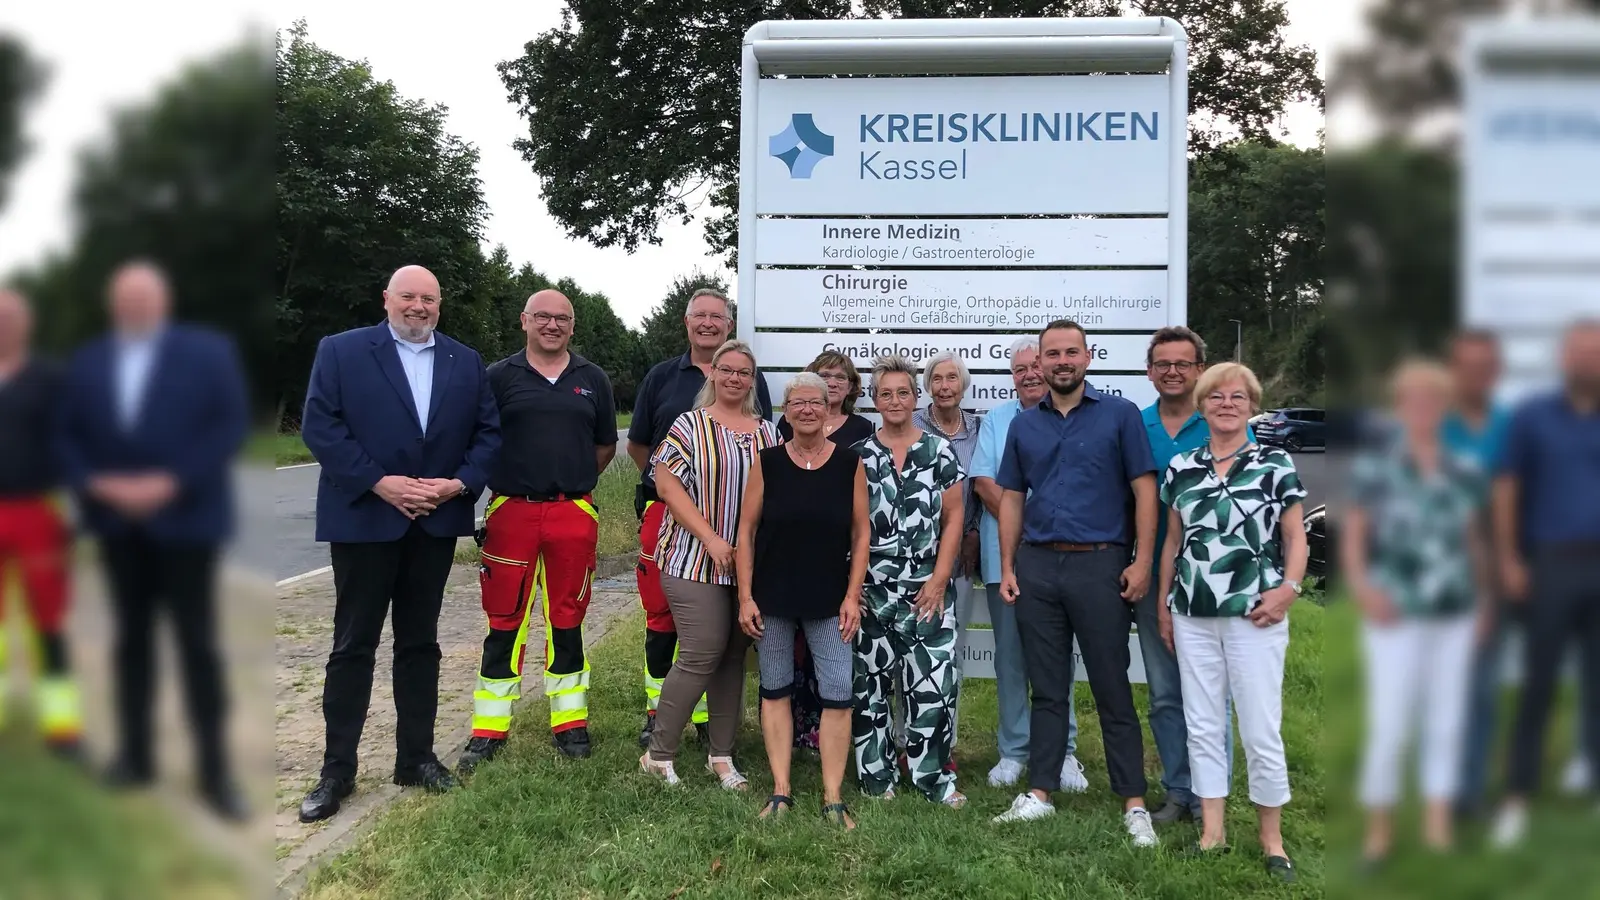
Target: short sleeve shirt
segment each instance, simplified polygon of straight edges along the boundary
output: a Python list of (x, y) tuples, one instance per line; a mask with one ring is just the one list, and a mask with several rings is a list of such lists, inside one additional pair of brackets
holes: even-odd
[[(700, 513), (722, 539), (732, 544), (736, 540), (743, 494), (754, 454), (780, 442), (774, 424), (762, 418), (753, 434), (733, 431), (715, 420), (703, 407), (680, 415), (651, 457), (651, 467), (662, 463), (683, 486)], [(655, 554), (662, 573), (686, 580), (722, 585), (734, 584), (733, 574), (717, 571), (702, 541), (676, 522), (669, 508), (664, 517)]]
[(1244, 617), (1260, 603), (1260, 594), (1284, 583), (1283, 543), (1279, 531), (1284, 511), (1307, 497), (1290, 456), (1285, 450), (1249, 445), (1235, 457), (1224, 478), (1218, 478), (1209, 445), (1176, 456), (1166, 471), (1161, 490), (1161, 502), (1178, 513), (1183, 529), (1174, 582), (1167, 602), (1174, 613), (1196, 617)]
[(1387, 593), (1402, 615), (1421, 617), (1445, 616), (1470, 611), (1477, 602), (1469, 536), (1487, 501), (1488, 479), (1480, 464), (1460, 452), (1442, 452), (1436, 472), (1425, 476), (1397, 441), (1390, 446), (1367, 452), (1352, 460), (1349, 476), (1350, 503), (1363, 510), (1368, 521), (1367, 558), (1372, 582)]
[[(1018, 401), (1010, 400), (990, 410), (982, 419), (979, 430), (979, 437), (969, 473), (970, 478), (985, 477), (995, 480), (1011, 422), (1022, 408)], [(981, 548), (980, 556), (981, 578), (987, 584), (998, 584), (1000, 580), (998, 521), (985, 508), (981, 510), (979, 528)]]
[(612, 386), (604, 371), (577, 354), (571, 354), (566, 368), (553, 382), (532, 368), (523, 350), (488, 366), (488, 377), (500, 413), (503, 441), (490, 466), (488, 486), (498, 496), (516, 496), (561, 494), (586, 495), (596, 488), (600, 472), (595, 448), (617, 444), (617, 428)]
[(943, 492), (963, 480), (966, 474), (948, 440), (925, 432), (906, 452), (903, 466), (897, 473), (892, 452), (875, 434), (856, 445), (855, 450), (862, 456), (869, 495), (868, 510), (871, 529), (871, 555), (917, 559), (937, 556), (943, 506)]
[[(691, 410), (705, 381), (705, 373), (685, 354), (656, 364), (648, 371), (637, 392), (633, 409), (633, 416), (628, 432), (628, 442), (644, 445), (653, 451), (662, 441), (681, 415)], [(766, 378), (758, 371), (754, 378), (758, 410), (763, 420), (772, 418), (772, 408)], [(645, 484), (654, 486), (653, 466), (648, 466), (641, 477)]]

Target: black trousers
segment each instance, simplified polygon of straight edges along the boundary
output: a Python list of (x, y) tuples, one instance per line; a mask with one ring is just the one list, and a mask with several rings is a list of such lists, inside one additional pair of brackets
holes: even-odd
[(409, 773), (434, 759), (433, 740), (437, 710), (440, 650), (436, 635), (443, 593), (452, 565), (456, 538), (431, 536), (415, 522), (399, 541), (370, 543), (331, 543), (330, 549), (336, 592), (333, 645), (326, 669), (323, 702), (326, 736), (322, 777), (352, 779), (356, 776), (358, 748), (370, 703), (375, 657), (386, 615), (392, 618), (393, 647), (392, 680), (397, 719), (395, 771)]
[(1554, 695), (1570, 641), (1578, 646), (1580, 679), (1579, 745), (1591, 761), (1600, 761), (1600, 546), (1585, 549), (1537, 551), (1529, 560), (1531, 584), (1524, 614), (1525, 649), (1522, 690), (1508, 758), (1508, 792), (1529, 796), (1538, 791), (1545, 737)]
[(1122, 547), (1082, 552), (1062, 552), (1026, 543), (1018, 548), (1015, 566), (1020, 593), (1014, 610), (1031, 689), (1029, 787), (1051, 793), (1059, 788), (1060, 771), (1065, 758), (1074, 667), (1073, 640), (1076, 634), (1100, 721), (1111, 789), (1121, 797), (1143, 797), (1148, 787), (1143, 768), (1142, 734), (1127, 673), (1131, 661), (1128, 642), (1135, 608), (1121, 598), (1120, 576), (1129, 561)]
[(158, 611), (166, 610), (176, 634), (187, 704), (202, 786), (217, 786), (228, 777), (224, 733), (226, 690), (217, 647), (215, 585), (219, 547), (214, 544), (180, 544), (157, 541), (139, 531), (101, 541), (101, 553), (111, 592), (116, 628), (114, 651), (115, 693), (120, 760), (136, 773), (148, 775), (154, 772), (152, 721), (156, 669), (155, 626)]

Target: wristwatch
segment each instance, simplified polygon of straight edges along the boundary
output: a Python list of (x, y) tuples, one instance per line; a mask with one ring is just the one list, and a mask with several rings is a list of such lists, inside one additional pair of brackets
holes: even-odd
[(1303, 590), (1301, 582), (1293, 580), (1286, 579), (1283, 583), (1291, 588), (1297, 596), (1302, 594)]

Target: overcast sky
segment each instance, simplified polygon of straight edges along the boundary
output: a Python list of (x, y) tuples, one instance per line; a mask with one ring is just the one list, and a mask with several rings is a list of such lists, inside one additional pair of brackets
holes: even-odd
[[(54, 70), (48, 92), (27, 122), (34, 150), (14, 179), (9, 207), (0, 218), (0, 276), (65, 246), (72, 230), (68, 207), (76, 150), (103, 135), (111, 109), (143, 100), (190, 61), (236, 41), (251, 21), (264, 28), (284, 27), (304, 15), (315, 43), (341, 56), (368, 60), (378, 78), (393, 81), (402, 95), (448, 106), (448, 129), (479, 148), (479, 170), (491, 215), (485, 232), (489, 244), (505, 243), (515, 264), (529, 262), (552, 278), (569, 276), (587, 290), (604, 292), (625, 322), (638, 324), (674, 277), (696, 269), (721, 270), (703, 242), (701, 224), (663, 226), (663, 244), (630, 254), (570, 239), (543, 208), (537, 178), (511, 145), (525, 130), (495, 71), (495, 63), (521, 55), (523, 43), (559, 24), (562, 4), (551, 0), (508, 2), (392, 3), (377, 7), (368, 0), (318, 0), (307, 14), (274, 0), (153, 0), (139, 4), (117, 4), (96, 0), (62, 0), (44, 3), (5, 3), (0, 29), (17, 31)], [(1313, 45), (1324, 59), (1328, 46), (1358, 32), (1358, 4), (1339, 0), (1290, 0), (1290, 41)], [(1313, 146), (1323, 118), (1313, 106), (1293, 110), (1282, 123), (1289, 141)]]

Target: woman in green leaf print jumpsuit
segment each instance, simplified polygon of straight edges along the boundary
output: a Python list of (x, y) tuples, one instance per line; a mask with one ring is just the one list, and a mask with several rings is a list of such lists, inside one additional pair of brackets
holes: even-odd
[(1161, 553), (1161, 589), (1168, 602), (1158, 610), (1161, 636), (1178, 658), (1194, 793), (1201, 800), (1203, 825), (1197, 848), (1201, 853), (1222, 849), (1226, 843), (1224, 816), (1228, 785), (1226, 700), (1232, 697), (1247, 762), (1249, 798), (1257, 806), (1260, 839), (1268, 873), (1281, 880), (1294, 882), (1297, 873), (1282, 843), (1281, 810), (1291, 797), (1281, 731), (1283, 674), (1289, 638), (1288, 609), (1298, 596), (1308, 554), (1302, 515), (1305, 492), (1288, 452), (1251, 443), (1246, 423), (1260, 403), (1261, 388), (1257, 377), (1245, 366), (1230, 361), (1207, 369), (1195, 387), (1196, 403), (1210, 430), (1207, 444), (1174, 458), (1162, 480), (1161, 499), (1170, 509), (1167, 539)]
[(955, 597), (950, 578), (959, 552), (963, 517), (962, 481), (966, 476), (950, 443), (911, 424), (918, 396), (915, 366), (895, 355), (876, 360), (870, 387), (884, 426), (854, 447), (862, 459), (868, 485), (871, 550), (862, 600), (861, 625), (855, 640), (855, 701), (851, 732), (862, 790), (869, 796), (892, 798), (898, 777), (896, 750), (889, 736), (891, 691), (897, 682), (907, 703), (906, 756), (912, 782), (929, 800), (959, 809), (967, 798), (956, 790), (955, 773), (947, 770), (952, 744), (952, 715), (957, 681)]

